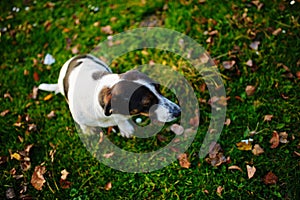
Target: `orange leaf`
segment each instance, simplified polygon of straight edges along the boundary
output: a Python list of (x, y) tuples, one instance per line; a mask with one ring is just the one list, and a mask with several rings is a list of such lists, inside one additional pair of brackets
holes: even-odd
[(52, 93), (48, 94), (47, 96), (45, 96), (43, 100), (46, 101), (50, 100), (53, 96), (53, 94)]
[(42, 190), (42, 187), (46, 181), (45, 180), (43, 176), (43, 175), (46, 171), (46, 167), (44, 166), (36, 166), (34, 170), (33, 174), (31, 178), (31, 183), (35, 189), (40, 190)]
[(218, 186), (217, 189), (217, 191), (216, 191), (218, 195), (222, 195), (221, 194), (224, 188), (222, 186)]
[(270, 172), (267, 173), (269, 174), (266, 174), (264, 178), (263, 179), (263, 180), (266, 185), (275, 184), (277, 183), (278, 179), (278, 178), (274, 173)]
[(253, 177), (256, 171), (256, 169), (253, 165), (252, 167), (248, 165), (246, 165), (248, 177), (250, 179)]
[(279, 133), (278, 135), (277, 131), (273, 131), (273, 135), (271, 139), (270, 140), (271, 145), (272, 144), (270, 148), (272, 148), (273, 149), (278, 147), (279, 143)]
[(180, 154), (178, 157), (179, 163), (181, 167), (185, 168), (189, 168), (191, 164), (189, 161), (186, 153), (182, 153), (184, 154)]
[(111, 189), (112, 188), (112, 184), (113, 183), (109, 182), (105, 185), (105, 190), (107, 190), (107, 191)]
[(256, 86), (248, 85), (245, 90), (247, 95), (248, 96), (252, 96), (255, 92), (256, 88), (254, 87)]

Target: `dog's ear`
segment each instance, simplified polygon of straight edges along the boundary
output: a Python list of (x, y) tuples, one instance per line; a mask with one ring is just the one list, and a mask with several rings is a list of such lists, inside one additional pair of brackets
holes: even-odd
[(106, 116), (110, 116), (111, 115), (113, 111), (111, 107), (111, 100), (112, 96), (111, 89), (112, 88), (106, 87), (104, 88), (100, 91), (98, 99), (99, 101), (100, 106), (103, 108), (104, 112), (104, 113)]

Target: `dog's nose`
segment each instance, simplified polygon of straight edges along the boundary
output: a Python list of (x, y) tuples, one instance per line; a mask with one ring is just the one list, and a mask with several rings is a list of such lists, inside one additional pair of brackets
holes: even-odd
[(173, 116), (177, 118), (178, 117), (181, 115), (181, 110), (180, 109), (176, 109), (175, 111), (174, 109)]

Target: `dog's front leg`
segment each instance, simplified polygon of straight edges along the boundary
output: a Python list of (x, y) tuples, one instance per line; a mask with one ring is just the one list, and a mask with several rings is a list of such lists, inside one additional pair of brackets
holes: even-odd
[(132, 137), (132, 136), (134, 132), (134, 126), (128, 121), (130, 120), (121, 120), (117, 122), (117, 124), (120, 130), (120, 132), (123, 137), (127, 137), (128, 138)]

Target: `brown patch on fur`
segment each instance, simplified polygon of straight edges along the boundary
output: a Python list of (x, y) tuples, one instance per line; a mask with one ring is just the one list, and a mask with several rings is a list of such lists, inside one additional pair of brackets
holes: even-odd
[(108, 116), (112, 114), (111, 105), (111, 101), (112, 95), (111, 90), (112, 92), (111, 88), (107, 87), (104, 87), (100, 92), (98, 98), (99, 103), (104, 110), (106, 116)]

